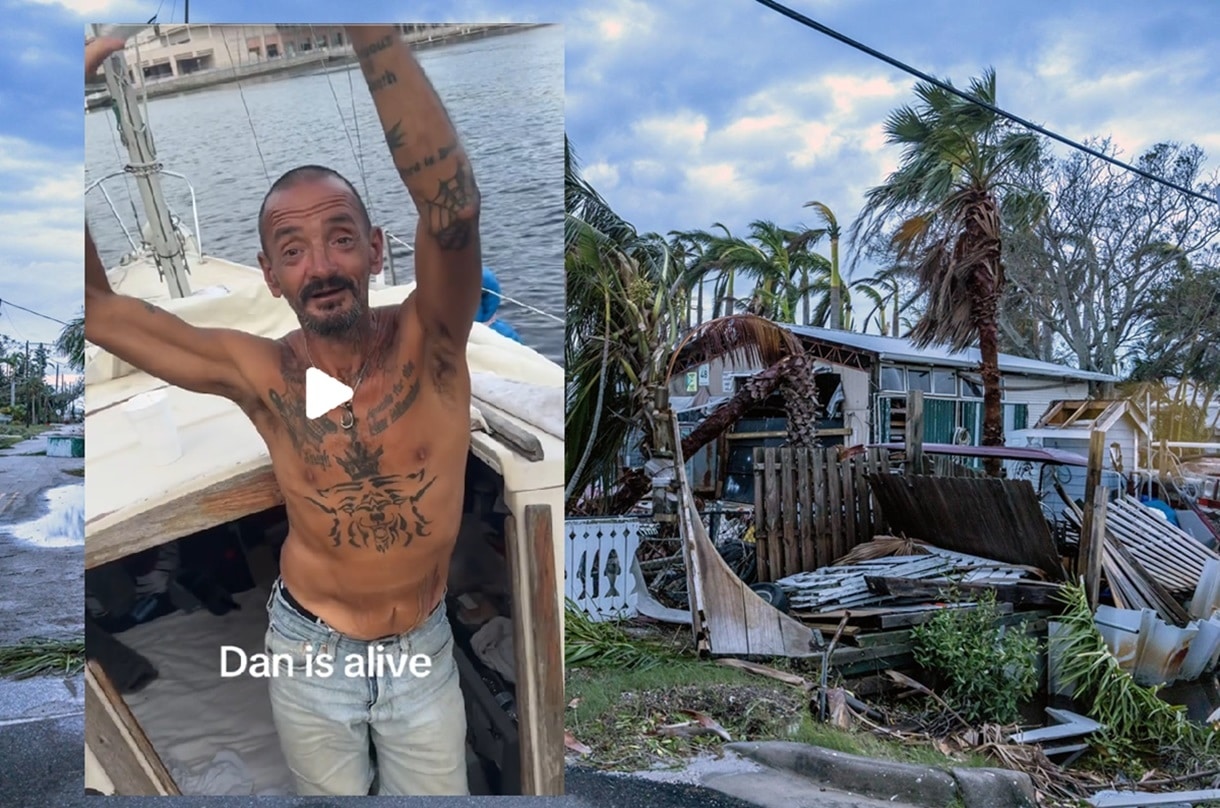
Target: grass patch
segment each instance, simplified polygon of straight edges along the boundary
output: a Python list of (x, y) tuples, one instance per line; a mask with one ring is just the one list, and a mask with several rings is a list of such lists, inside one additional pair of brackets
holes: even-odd
[(0, 647), (0, 676), (23, 679), (38, 675), (71, 675), (83, 670), (85, 659), (85, 647), (83, 639), (29, 638), (11, 646)]
[(724, 741), (718, 735), (668, 736), (659, 733), (660, 727), (692, 720), (683, 710), (694, 710), (719, 723), (734, 741), (788, 738), (795, 731), (808, 709), (804, 695), (796, 689), (688, 656), (671, 658), (665, 665), (633, 670), (605, 668), (569, 668), (566, 687), (569, 704), (565, 725), (575, 738), (593, 751), (583, 762), (605, 770), (629, 771), (678, 766), (699, 753), (718, 749)]
[(85, 470), (82, 466), (81, 468), (63, 469), (63, 472), (67, 474), (79, 477), (83, 477), (85, 473)]
[(0, 437), (0, 450), (6, 450), (11, 448), (26, 438), (21, 437), (9, 437)]
[(884, 739), (868, 733), (842, 730), (816, 721), (809, 715), (800, 725), (790, 739), (795, 741), (854, 755), (944, 768), (951, 767), (987, 767), (996, 765), (994, 761), (975, 753), (969, 753), (959, 757), (949, 756), (929, 745), (920, 743), (906, 744)]

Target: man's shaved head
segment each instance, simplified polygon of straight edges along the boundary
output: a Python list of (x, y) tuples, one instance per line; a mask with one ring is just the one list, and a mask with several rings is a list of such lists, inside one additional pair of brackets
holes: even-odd
[(273, 183), (264, 198), (260, 207), (258, 218), (259, 240), (265, 254), (268, 250), (264, 222), (269, 200), (276, 192), (289, 189), (300, 182), (328, 178), (337, 179), (349, 189), (355, 201), (356, 207), (366, 232), (371, 229), (371, 219), (364, 203), (354, 186), (348, 179), (333, 169), (318, 165), (304, 165), (292, 169), (285, 173)]

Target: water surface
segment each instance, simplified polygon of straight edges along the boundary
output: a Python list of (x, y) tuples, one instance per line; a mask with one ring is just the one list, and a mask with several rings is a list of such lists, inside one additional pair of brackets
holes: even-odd
[[(197, 193), (204, 252), (257, 267), (257, 212), (271, 182), (289, 168), (308, 163), (327, 165), (347, 175), (367, 202), (375, 222), (406, 242), (414, 242), (417, 212), (392, 163), (371, 98), (358, 67), (247, 81), (183, 95), (148, 100), (148, 116), (158, 156), (167, 169), (187, 176)], [(442, 98), (470, 154), (484, 201), (481, 229), (484, 262), (498, 273), (504, 295), (558, 317), (559, 321), (508, 302), (501, 312), (531, 346), (555, 361), (562, 361), (563, 267), (563, 39), (560, 27), (550, 27), (420, 51), (419, 60)], [(86, 114), (86, 183), (122, 168), (127, 162), (112, 110), (100, 110)], [(101, 194), (95, 190), (85, 199), (88, 219), (104, 263), (112, 267), (130, 247)], [(134, 182), (118, 177), (105, 185), (130, 231), (134, 205), (141, 210)], [(189, 192), (183, 181), (165, 177), (163, 184), (168, 203), (192, 229)], [(394, 243), (395, 269), (399, 283), (413, 280), (413, 261), (403, 248)]]

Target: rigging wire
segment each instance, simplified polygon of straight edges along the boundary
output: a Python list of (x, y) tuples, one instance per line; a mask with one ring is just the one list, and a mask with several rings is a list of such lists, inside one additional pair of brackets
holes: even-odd
[[(139, 229), (139, 213), (135, 204), (136, 192), (132, 187), (131, 174), (123, 171), (124, 185), (132, 211), (136, 229)], [(107, 127), (110, 133), (111, 140), (119, 165), (125, 165), (127, 161), (123, 156), (120, 148), (118, 134), (119, 125), (112, 127)], [(118, 114), (118, 102), (116, 98), (114, 101), (116, 114)]]
[(248, 105), (244, 93), (237, 64), (233, 59), (226, 35), (222, 32), (221, 39), (224, 44), (230, 63), (233, 67), (233, 75), (252, 135), (254, 143), (267, 184), (271, 186), (272, 182)]
[(972, 96), (967, 93), (881, 52), (848, 37), (774, 0), (754, 0), (758, 3), (788, 18), (889, 64), (922, 80), (960, 97), (965, 100), (1061, 143), (1177, 191), (1210, 203), (1220, 205), (1220, 199), (1203, 194), (1126, 163), (1064, 136), (1056, 133)]

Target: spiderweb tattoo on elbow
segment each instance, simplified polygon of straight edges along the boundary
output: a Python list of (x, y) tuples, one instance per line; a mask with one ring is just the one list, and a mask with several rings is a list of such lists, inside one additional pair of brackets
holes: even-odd
[(424, 210), (429, 229), (443, 249), (450, 250), (464, 249), (471, 243), (475, 229), (475, 214), (479, 201), (479, 194), (470, 165), (463, 161), (458, 164), (453, 177), (438, 182), (438, 189), (434, 197), (425, 201)]

